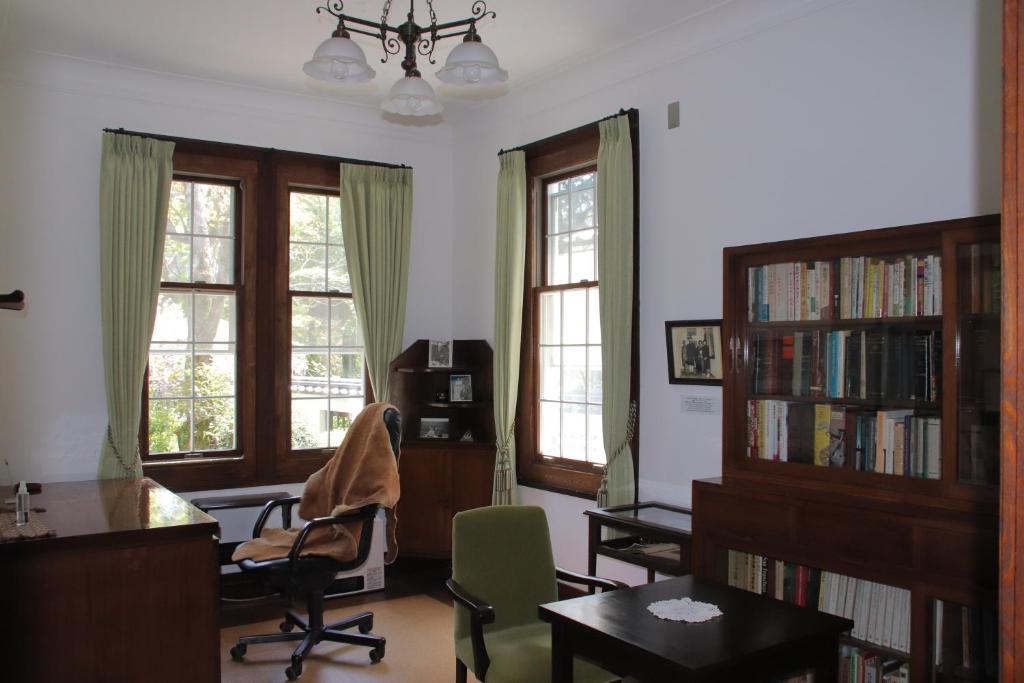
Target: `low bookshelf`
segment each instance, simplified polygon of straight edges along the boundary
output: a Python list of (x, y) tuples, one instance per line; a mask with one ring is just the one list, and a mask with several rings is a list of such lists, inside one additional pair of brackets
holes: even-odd
[[(940, 681), (992, 681), (998, 545), (1000, 260), (998, 215), (725, 249), (724, 259), (723, 477), (694, 484), (694, 573), (786, 599), (805, 601), (809, 607), (848, 611), (858, 626), (846, 644), (843, 667), (891, 680)], [(853, 593), (848, 601), (820, 603), (823, 578)], [(871, 631), (871, 619), (883, 619), (881, 631)]]

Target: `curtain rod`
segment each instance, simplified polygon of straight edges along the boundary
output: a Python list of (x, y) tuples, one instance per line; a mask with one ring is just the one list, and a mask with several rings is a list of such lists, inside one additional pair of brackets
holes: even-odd
[(328, 160), (358, 165), (377, 166), (386, 168), (403, 169), (411, 169), (412, 167), (402, 164), (394, 164), (311, 153), (301, 152), (293, 152), (277, 149), (231, 143), (223, 143), (191, 138), (184, 138), (126, 130), (122, 128), (104, 128), (103, 132), (114, 133), (157, 140), (181, 143), (189, 143), (220, 146), (227, 148), (243, 149), (260, 152), (286, 152), (324, 160)]
[(616, 113), (605, 117), (563, 133), (557, 134), (544, 139), (508, 149), (499, 149), (498, 156), (508, 152), (517, 151), (525, 151), (527, 147), (557, 136), (562, 135), (593, 126), (605, 121), (625, 115), (638, 114), (638, 109), (634, 107), (629, 109), (622, 108)]

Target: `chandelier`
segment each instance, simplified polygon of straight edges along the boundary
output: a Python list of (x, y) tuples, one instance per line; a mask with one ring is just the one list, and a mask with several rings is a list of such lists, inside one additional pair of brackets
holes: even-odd
[(335, 83), (356, 83), (368, 81), (375, 76), (375, 71), (367, 62), (364, 50), (351, 39), (350, 33), (366, 35), (380, 41), (384, 54), (381, 63), (386, 63), (390, 57), (405, 52), (401, 64), (406, 75), (395, 83), (381, 106), (386, 112), (404, 116), (423, 116), (439, 114), (443, 108), (431, 85), (423, 79), (417, 64), (417, 56), (424, 57), (432, 64), (436, 64), (433, 54), (436, 43), (447, 38), (464, 36), (463, 42), (451, 50), (442, 69), (435, 74), (444, 83), (469, 86), (506, 82), (509, 74), (499, 66), (495, 53), (482, 42), (476, 28), (477, 21), (497, 14), (488, 10), (483, 0), (477, 0), (471, 5), (471, 17), (439, 24), (431, 0), (425, 0), (431, 20), (428, 26), (422, 27), (414, 21), (414, 0), (410, 0), (406, 21), (398, 26), (387, 24), (392, 1), (385, 0), (380, 21), (376, 22), (344, 14), (343, 0), (329, 0), (327, 4), (316, 8), (317, 14), (325, 12), (337, 18), (338, 24), (331, 37), (318, 46), (312, 59), (303, 65), (303, 71), (312, 78)]

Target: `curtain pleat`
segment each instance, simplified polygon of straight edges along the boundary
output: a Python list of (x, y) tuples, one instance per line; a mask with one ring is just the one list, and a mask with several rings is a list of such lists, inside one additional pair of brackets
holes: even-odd
[(341, 198), (344, 244), (352, 286), (354, 304), (364, 343), (367, 368), (375, 398), (378, 402), (387, 402), (389, 398), (388, 376), (390, 363), (402, 350), (407, 294), (412, 208), (412, 169), (341, 163)]
[(101, 304), (104, 371), (108, 424), (101, 448), (99, 475), (102, 479), (142, 476), (142, 466), (139, 453), (139, 431), (143, 382), (157, 306), (171, 181), (174, 143), (113, 133), (103, 133), (100, 188)]
[(517, 403), (520, 362), (526, 232), (526, 194), (525, 153), (521, 151), (501, 153), (497, 190), (495, 278), (494, 364), (493, 373), (494, 395), (494, 413), (497, 447), (493, 482), (492, 505), (511, 504), (516, 503), (515, 446), (514, 425)]
[(599, 506), (626, 504), (634, 502), (634, 474), (633, 455), (630, 447), (636, 420), (636, 406), (630, 398), (631, 381), (634, 243), (633, 155), (628, 114), (600, 122), (596, 206), (599, 219), (598, 240), (598, 276), (600, 284), (600, 322), (602, 353), (602, 413), (603, 439), (607, 462), (597, 501)]

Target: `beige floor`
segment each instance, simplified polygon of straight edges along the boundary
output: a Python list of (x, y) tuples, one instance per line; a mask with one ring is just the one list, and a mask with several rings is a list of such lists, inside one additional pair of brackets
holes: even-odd
[[(452, 608), (430, 597), (418, 595), (328, 611), (324, 621), (337, 620), (359, 611), (372, 611), (375, 615), (373, 632), (387, 637), (386, 655), (380, 663), (371, 665), (366, 648), (330, 643), (319, 643), (305, 661), (300, 681), (304, 683), (328, 682), (377, 683), (451, 683), (454, 679), (454, 659), (452, 637)], [(280, 618), (266, 622), (226, 628), (221, 631), (222, 681), (234, 683), (256, 683), (285, 681), (284, 669), (289, 665), (294, 644), (278, 643), (249, 646), (244, 662), (233, 662), (228, 652), (239, 636), (276, 632)]]

